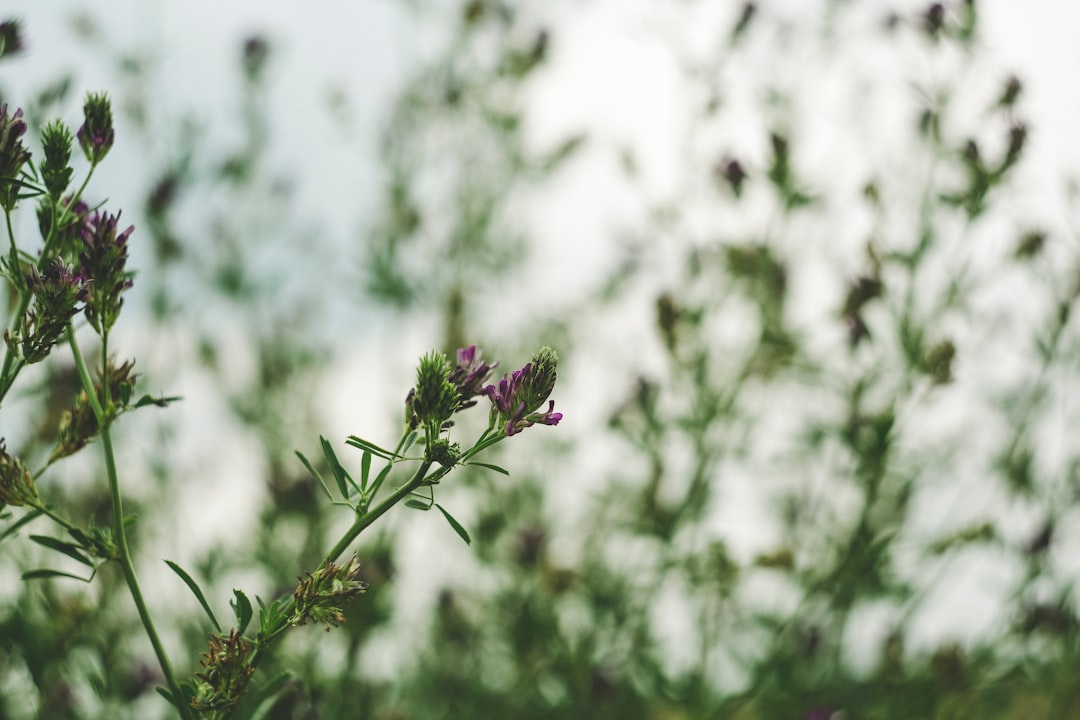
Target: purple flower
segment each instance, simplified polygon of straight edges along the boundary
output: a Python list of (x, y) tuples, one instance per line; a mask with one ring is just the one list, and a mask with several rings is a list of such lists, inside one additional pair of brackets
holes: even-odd
[[(497, 385), (488, 385), (484, 390), (492, 403), (491, 418), (492, 428), (497, 421), (507, 436), (511, 436), (534, 424), (557, 425), (563, 414), (554, 412), (554, 401), (549, 401), (548, 397), (553, 389), (557, 375), (556, 370), (557, 356), (551, 348), (545, 346), (534, 356), (533, 361), (511, 374), (505, 374)], [(540, 411), (544, 402), (548, 402), (548, 410)]]
[(77, 132), (77, 139), (88, 161), (95, 165), (101, 162), (112, 147), (115, 138), (110, 101), (105, 93), (89, 93), (84, 105), (84, 122)]
[(17, 109), (9, 118), (8, 113), (8, 106), (5, 102), (0, 108), (0, 206), (7, 211), (13, 210), (18, 198), (19, 186), (16, 182), (24, 164), (30, 159), (31, 153), (23, 146), (21, 138), (27, 130), (22, 109)]
[(481, 353), (475, 344), (457, 351), (457, 365), (451, 372), (448, 379), (459, 390), (461, 402), (459, 409), (470, 407), (476, 404), (474, 397), (484, 393), (484, 382), (488, 379), (497, 363), (487, 364), (481, 360)]
[(132, 281), (125, 271), (127, 256), (127, 241), (134, 229), (133, 225), (118, 234), (117, 229), (120, 214), (112, 215), (96, 211), (86, 219), (80, 230), (84, 248), (80, 255), (82, 266), (81, 275), (90, 281), (90, 293), (86, 303), (86, 316), (99, 333), (107, 332), (118, 317), (123, 301), (121, 296), (124, 291), (132, 286)]

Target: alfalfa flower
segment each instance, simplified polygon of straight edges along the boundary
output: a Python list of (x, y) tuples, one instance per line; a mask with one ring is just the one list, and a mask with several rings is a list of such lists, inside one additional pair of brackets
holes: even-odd
[(7, 453), (5, 440), (0, 437), (0, 503), (15, 506), (36, 506), (40, 504), (40, 499), (31, 474), (21, 459)]
[[(557, 355), (549, 346), (545, 346), (534, 355), (532, 361), (519, 370), (505, 375), (498, 385), (487, 385), (485, 391), (492, 403), (490, 422), (492, 427), (498, 426), (509, 437), (534, 424), (557, 425), (563, 415), (554, 411), (554, 401), (548, 400), (557, 378), (556, 368), (558, 359)], [(548, 402), (547, 411), (541, 411), (544, 402)]]
[(26, 311), (18, 339), (9, 336), (6, 330), (4, 336), (9, 345), (17, 345), (26, 364), (35, 363), (45, 359), (66, 329), (72, 317), (82, 309), (77, 305), (88, 297), (88, 289), (82, 277), (60, 259), (46, 265), (42, 273), (32, 265), (26, 278), (27, 286), (34, 298), (34, 307)]
[(27, 126), (23, 118), (23, 110), (19, 109), (9, 116), (7, 103), (5, 103), (0, 106), (0, 207), (9, 212), (14, 209), (19, 196), (20, 182), (19, 178), (24, 164), (30, 159), (31, 154), (22, 143), (22, 136), (27, 132)]
[(192, 707), (204, 711), (227, 711), (236, 705), (243, 693), (249, 680), (255, 669), (251, 662), (254, 647), (252, 643), (233, 629), (228, 636), (215, 635), (210, 638), (207, 651), (200, 662), (203, 668), (202, 672), (196, 673), (195, 694), (191, 701)]
[(417, 382), (406, 398), (407, 416), (410, 427), (422, 426), (428, 429), (430, 437), (434, 439), (460, 406), (460, 392), (450, 378), (452, 369), (448, 360), (442, 352), (432, 351), (421, 358), (417, 370)]
[(124, 271), (128, 254), (127, 241), (134, 229), (132, 225), (121, 232), (117, 232), (119, 216), (95, 211), (81, 227), (83, 246), (80, 258), (82, 265), (81, 274), (90, 281), (90, 291), (86, 303), (86, 317), (99, 334), (108, 332), (118, 317), (123, 303), (122, 293), (133, 285), (130, 276)]
[(477, 403), (473, 398), (484, 393), (484, 384), (488, 379), (497, 363), (488, 364), (481, 360), (482, 353), (475, 344), (457, 351), (457, 365), (450, 373), (448, 379), (458, 390), (460, 397), (459, 409), (471, 407)]
[(298, 578), (299, 582), (294, 594), (295, 605), (292, 620), (292, 625), (302, 625), (309, 621), (323, 624), (326, 631), (345, 622), (342, 606), (354, 597), (365, 592), (368, 585), (359, 578), (360, 566), (358, 558), (354, 555), (346, 565), (340, 566), (332, 562), (326, 562), (312, 573), (308, 573), (306, 578)]
[[(62, 411), (58, 431), (58, 441), (50, 457), (50, 462), (69, 456), (80, 450), (92, 441), (100, 432), (100, 425), (92, 403), (85, 390), (80, 390), (76, 395), (71, 409)], [(100, 376), (94, 384), (94, 391), (107, 416), (112, 416), (125, 410), (133, 392), (138, 375), (132, 372), (134, 361), (126, 361), (118, 366), (110, 359), (107, 370), (109, 385), (108, 404), (107, 404)]]
[(78, 141), (87, 159), (92, 165), (96, 165), (102, 161), (108, 153), (113, 144), (115, 136), (110, 101), (105, 93), (89, 93), (84, 104), (84, 122), (77, 132)]
[(70, 165), (71, 151), (74, 139), (69, 128), (61, 120), (54, 120), (43, 127), (41, 135), (44, 160), (41, 166), (42, 178), (50, 196), (55, 199), (59, 199), (70, 183), (73, 171)]
[(46, 241), (46, 251), (51, 256), (59, 256), (70, 259), (76, 258), (83, 250), (84, 244), (82, 237), (90, 212), (89, 206), (81, 199), (72, 203), (72, 195), (58, 200), (48, 196), (43, 197), (39, 203), (37, 210), (38, 226), (42, 239)]

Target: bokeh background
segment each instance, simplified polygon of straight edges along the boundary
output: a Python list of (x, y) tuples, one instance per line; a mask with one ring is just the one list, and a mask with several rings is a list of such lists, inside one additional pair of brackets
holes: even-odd
[[(136, 358), (142, 391), (184, 396), (168, 410), (142, 411), (118, 427), (122, 478), (135, 511), (139, 569), (180, 673), (195, 672), (210, 629), (188, 589), (160, 561), (167, 557), (195, 574), (221, 617), (235, 587), (266, 598), (290, 589), (352, 519), (329, 504), (293, 453), (316, 457), (320, 433), (339, 445), (348, 434), (392, 443), (420, 354), (477, 343), (507, 371), (548, 343), (562, 356), (555, 400), (565, 419), (502, 444), (496, 458), (513, 476), (454, 473), (438, 496), (472, 532), (470, 548), (435, 514), (397, 509), (357, 544), (371, 589), (350, 606), (342, 629), (294, 631), (260, 676), (294, 673), (264, 718), (1080, 718), (1076, 582), (1080, 572), (1078, 335), (1072, 313), (1080, 288), (1077, 230), (1079, 11), (1062, 2), (561, 2), (473, 0), (228, 4), (156, 2), (8, 2), (3, 14), (22, 19), (27, 48), (0, 66), (0, 100), (24, 108), (31, 126), (59, 115), (75, 126), (86, 91), (107, 90), (117, 112), (117, 143), (92, 188), (136, 225), (131, 257), (138, 274), (113, 340), (117, 354)], [(117, 574), (104, 571), (92, 583), (19, 581), (25, 569), (65, 564), (17, 535), (0, 544), (0, 718), (147, 718), (167, 716), (152, 656)], [(46, 453), (74, 385), (71, 365), (54, 358), (0, 417), (9, 445)], [(106, 523), (108, 502), (98, 456), (88, 451), (38, 481), (48, 500)], [(30, 244), (37, 220), (25, 210), (14, 228)], [(464, 441), (485, 424), (482, 413), (456, 430)]]

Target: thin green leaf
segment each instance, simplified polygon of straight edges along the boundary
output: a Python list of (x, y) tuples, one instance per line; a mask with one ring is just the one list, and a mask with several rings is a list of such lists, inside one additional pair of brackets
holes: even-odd
[(259, 619), (260, 633), (264, 636), (271, 636), (286, 624), (287, 618), (282, 609), (285, 605), (286, 601), (285, 597), (277, 598), (268, 606), (257, 596), (260, 607), (260, 615)]
[(92, 579), (93, 575), (88, 579), (69, 573), (55, 570), (45, 569), (38, 569), (25, 572), (21, 576), (23, 580), (27, 580), (53, 578), (63, 577), (78, 580), (85, 583), (89, 583)]
[(393, 465), (388, 463), (380, 472), (377, 476), (372, 486), (372, 495), (377, 492), (392, 469)]
[(234, 589), (235, 601), (230, 601), (230, 604), (234, 611), (237, 621), (237, 631), (241, 636), (245, 631), (253, 616), (253, 609), (250, 601), (244, 593), (238, 589)]
[(419, 437), (419, 432), (413, 429), (406, 438), (402, 446), (401, 454), (402, 458), (406, 452), (410, 449)]
[(203, 593), (195, 580), (177, 564), (169, 560), (163, 561), (182, 579), (195, 596), (219, 634), (222, 629), (207, 602)]
[(254, 689), (243, 698), (241, 709), (248, 711), (247, 720), (265, 720), (280, 700), (280, 694), (286, 683), (295, 677), (291, 672), (283, 671), (264, 684)]
[(440, 511), (457, 534), (465, 541), (467, 545), (471, 545), (471, 538), (466, 530), (448, 511), (439, 504), (435, 502), (434, 506)]
[(159, 407), (166, 407), (171, 403), (179, 401), (183, 399), (182, 396), (159, 397), (155, 397), (148, 395), (144, 395), (131, 407), (138, 408), (149, 405), (153, 405)]
[(330, 500), (334, 502), (334, 497), (322, 477), (304, 455), (298, 451), (294, 451), (297, 456), (308, 471), (319, 483)]
[(324, 454), (336, 481), (343, 499), (348, 500), (349, 496), (348, 485), (351, 484), (356, 487), (354, 482), (338, 460), (330, 442), (324, 436), (320, 436), (320, 441)]
[(63, 554), (75, 560), (80, 563), (92, 568), (94, 567), (94, 563), (80, 551), (80, 548), (73, 544), (55, 538), (38, 535), (30, 535), (29, 539), (34, 542)]
[(160, 695), (168, 702), (175, 707), (178, 706), (176, 702), (171, 691), (167, 688), (162, 686), (155, 686), (155, 691)]
[(17, 532), (22, 527), (43, 514), (43, 511), (34, 509), (26, 514), (6, 529), (0, 534), (0, 540), (3, 540)]
[(361, 487), (363, 491), (366, 491), (368, 484), (372, 459), (371, 451), (365, 450), (362, 455), (361, 470)]
[(470, 466), (477, 466), (497, 472), (504, 475), (509, 476), (511, 472), (499, 466), (493, 464), (480, 462), (471, 462), (467, 464)]
[(370, 442), (356, 436), (348, 436), (346, 440), (346, 444), (363, 450), (366, 450), (379, 457), (388, 460), (393, 460), (401, 457)]
[(425, 511), (430, 510), (431, 506), (430, 503), (415, 499), (410, 499), (405, 501), (405, 506), (413, 509)]

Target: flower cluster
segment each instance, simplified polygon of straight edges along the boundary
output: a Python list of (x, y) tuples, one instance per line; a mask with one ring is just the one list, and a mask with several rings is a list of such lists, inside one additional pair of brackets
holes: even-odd
[(194, 675), (197, 679), (194, 697), (191, 702), (192, 707), (202, 711), (217, 711), (230, 709), (238, 702), (254, 670), (250, 662), (253, 648), (253, 644), (234, 629), (227, 636), (217, 635), (210, 637), (208, 650), (200, 662), (204, 670)]
[(433, 439), (460, 407), (460, 394), (458, 389), (450, 380), (451, 368), (448, 360), (442, 352), (432, 351), (421, 358), (417, 371), (417, 379), (415, 387), (410, 391), (406, 399), (407, 422), (412, 429), (422, 426), (429, 430), (429, 434)]
[(23, 506), (27, 505), (36, 506), (41, 502), (31, 474), (21, 459), (7, 453), (5, 440), (0, 439), (0, 503), (15, 506)]
[(0, 206), (7, 212), (13, 211), (19, 196), (19, 176), (25, 163), (30, 159), (31, 154), (22, 143), (22, 137), (27, 131), (22, 109), (17, 109), (12, 115), (8, 116), (8, 105), (5, 103), (0, 106)]
[[(558, 359), (557, 354), (546, 345), (520, 370), (505, 375), (498, 385), (489, 385), (484, 389), (492, 403), (490, 422), (492, 427), (498, 426), (507, 436), (511, 436), (534, 424), (557, 425), (563, 415), (554, 411), (554, 401), (548, 401), (557, 377), (556, 368)], [(539, 411), (546, 400), (549, 408), (545, 411)]]
[(42, 130), (42, 145), (44, 156), (44, 160), (41, 167), (42, 178), (51, 198), (56, 199), (60, 197), (70, 184), (73, 169), (69, 166), (73, 141), (72, 133), (65, 124), (57, 119), (46, 125)]
[(77, 138), (86, 158), (92, 165), (96, 165), (103, 160), (113, 145), (115, 135), (113, 125), (110, 101), (105, 93), (92, 93), (87, 96), (84, 106), (84, 122), (77, 132)]
[(365, 592), (367, 584), (359, 578), (360, 564), (356, 555), (343, 567), (328, 561), (305, 578), (298, 578), (299, 583), (294, 593), (295, 607), (292, 618), (292, 625), (302, 625), (309, 621), (323, 624), (328, 632), (332, 626), (338, 626), (345, 622), (344, 614), (341, 606), (356, 596)]
[(28, 288), (34, 297), (34, 307), (26, 310), (17, 338), (13, 337), (5, 329), (4, 338), (8, 344), (17, 348), (28, 365), (45, 359), (66, 329), (71, 318), (81, 310), (77, 303), (85, 301), (88, 295), (88, 288), (80, 274), (57, 258), (45, 267), (43, 274), (31, 265), (26, 280)]
[[(45, 249), (51, 257), (61, 256), (72, 259), (80, 254), (84, 245), (82, 236), (90, 211), (89, 206), (82, 200), (73, 201), (70, 195), (60, 200), (54, 200), (51, 196), (43, 199), (39, 204), (37, 214), (39, 231), (42, 238), (52, 238)], [(54, 231), (54, 221), (56, 226)]]
[[(63, 411), (60, 418), (58, 442), (50, 457), (50, 462), (73, 454), (87, 445), (101, 430), (87, 393), (83, 390), (76, 395), (72, 409)], [(95, 385), (95, 390), (107, 416), (111, 415), (116, 407), (124, 408), (134, 389), (137, 375), (132, 373), (133, 361), (126, 361), (117, 367), (111, 360), (108, 367), (109, 397), (112, 407), (105, 406), (105, 399), (100, 379)]]
[(484, 393), (484, 384), (488, 379), (497, 363), (487, 364), (481, 360), (482, 352), (478, 350), (476, 345), (472, 345), (467, 348), (457, 350), (457, 366), (450, 372), (448, 380), (458, 389), (460, 397), (459, 410), (474, 406), (477, 402), (473, 398)]
[(90, 279), (90, 291), (86, 303), (86, 317), (99, 334), (108, 332), (118, 317), (123, 303), (122, 293), (133, 285), (125, 269), (128, 254), (127, 241), (134, 229), (133, 225), (118, 234), (117, 229), (120, 214), (112, 215), (100, 212), (93, 212), (81, 227), (83, 247), (80, 257), (83, 275)]

